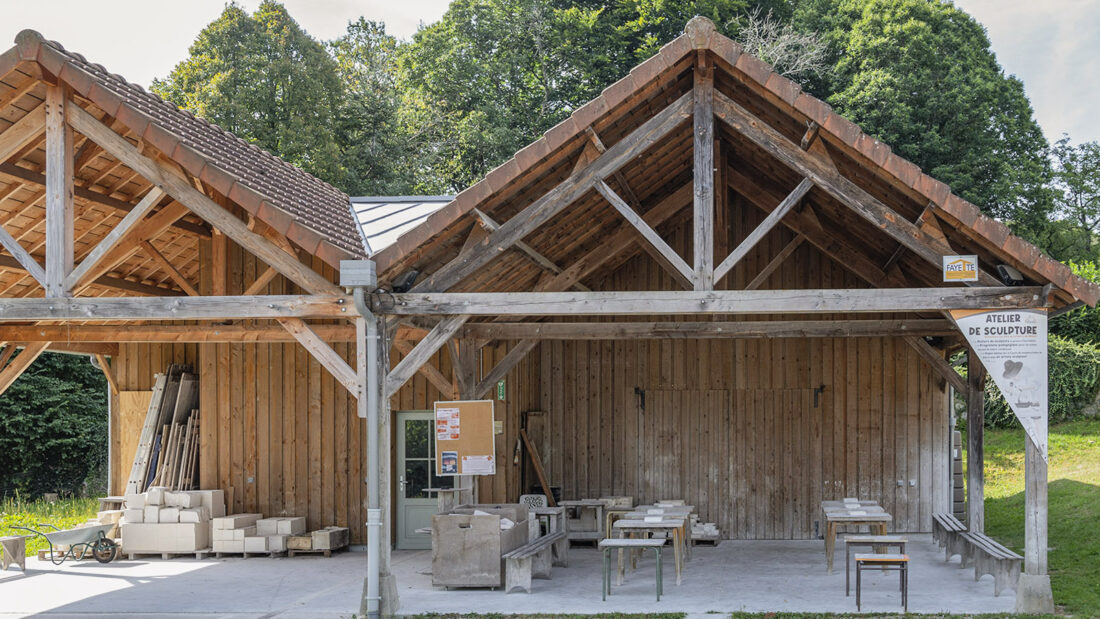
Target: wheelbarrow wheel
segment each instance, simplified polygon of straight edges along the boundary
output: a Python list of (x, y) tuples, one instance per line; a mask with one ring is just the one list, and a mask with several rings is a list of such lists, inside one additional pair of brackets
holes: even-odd
[(106, 538), (101, 538), (95, 542), (93, 549), (93, 556), (98, 562), (106, 564), (112, 561), (116, 558), (118, 549), (116, 544), (113, 540)]

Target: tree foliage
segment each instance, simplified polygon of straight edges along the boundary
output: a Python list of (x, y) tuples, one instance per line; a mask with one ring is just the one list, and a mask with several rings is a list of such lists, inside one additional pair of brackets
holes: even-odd
[(89, 492), (105, 492), (108, 429), (106, 382), (100, 370), (91, 365), (87, 357), (47, 352), (38, 358), (32, 365), (0, 398), (0, 496), (8, 496), (17, 491), (25, 496), (35, 496), (48, 492), (80, 494), (87, 479)]

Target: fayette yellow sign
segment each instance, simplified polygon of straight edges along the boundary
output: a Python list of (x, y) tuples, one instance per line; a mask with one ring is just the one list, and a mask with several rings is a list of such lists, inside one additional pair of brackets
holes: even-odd
[(977, 255), (955, 255), (953, 256), (943, 256), (943, 282), (951, 282), (978, 281)]

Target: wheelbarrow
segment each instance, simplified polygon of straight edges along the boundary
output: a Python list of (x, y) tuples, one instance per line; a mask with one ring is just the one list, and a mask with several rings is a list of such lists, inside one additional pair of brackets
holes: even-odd
[[(27, 527), (15, 526), (10, 528), (24, 530), (46, 539), (50, 547), (50, 559), (53, 564), (60, 565), (67, 559), (82, 559), (90, 552), (99, 563), (108, 563), (115, 559), (118, 551), (117, 544), (105, 535), (116, 525), (109, 524), (62, 530), (52, 525), (39, 522), (38, 527), (48, 527), (54, 530), (45, 532)], [(54, 546), (68, 546), (68, 550), (64, 554), (54, 551)], [(60, 554), (60, 559), (55, 558)]]

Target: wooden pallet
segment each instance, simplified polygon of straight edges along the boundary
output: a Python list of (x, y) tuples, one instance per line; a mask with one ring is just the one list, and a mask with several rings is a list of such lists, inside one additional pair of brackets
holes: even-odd
[(135, 560), (135, 558), (148, 557), (159, 557), (163, 560), (167, 560), (179, 557), (191, 557), (197, 560), (203, 560), (212, 554), (211, 548), (201, 549), (202, 550), (186, 551), (138, 552), (120, 552), (119, 556), (126, 555), (129, 561)]
[(303, 550), (303, 549), (288, 550), (287, 552), (289, 557), (294, 557), (297, 555), (316, 555), (323, 554), (324, 557), (328, 558), (332, 556), (332, 553), (347, 550), (347, 545), (336, 549), (328, 549), (324, 550), (318, 549)]
[(714, 546), (718, 546), (720, 539), (716, 537), (710, 538), (702, 537), (704, 538), (697, 538), (693, 537), (691, 540), (693, 546), (705, 545)]
[(216, 559), (229, 558), (235, 558), (237, 557), (245, 559), (250, 558), (278, 558), (285, 557), (288, 551), (267, 551), (265, 552), (219, 552), (213, 553)]

